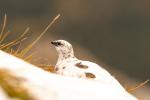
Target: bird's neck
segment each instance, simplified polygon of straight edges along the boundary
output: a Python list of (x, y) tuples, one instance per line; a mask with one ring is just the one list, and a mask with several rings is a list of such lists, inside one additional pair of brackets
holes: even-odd
[(72, 58), (76, 58), (74, 55), (73, 51), (71, 52), (66, 53), (62, 52), (59, 52), (58, 55), (58, 59), (57, 64), (59, 64), (68, 59)]

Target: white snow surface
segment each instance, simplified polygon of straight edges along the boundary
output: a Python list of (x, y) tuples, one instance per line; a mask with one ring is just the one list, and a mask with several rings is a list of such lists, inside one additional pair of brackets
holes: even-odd
[[(11, 72), (14, 76), (20, 77), (25, 79), (22, 84), (26, 87), (30, 94), (37, 98), (35, 99), (38, 100), (137, 100), (136, 97), (135, 97), (126, 91), (119, 83), (114, 77), (113, 80), (113, 81), (109, 83), (110, 82), (100, 81), (102, 82), (97, 81), (82, 79), (58, 75), (47, 72), (39, 68), (13, 56), (6, 53), (2, 51), (0, 51), (0, 69), (6, 69)], [(0, 90), (0, 96), (4, 96), (2, 94), (4, 94), (2, 90), (1, 92)]]
[(5, 93), (1, 87), (0, 88), (0, 100), (9, 100), (9, 98)]

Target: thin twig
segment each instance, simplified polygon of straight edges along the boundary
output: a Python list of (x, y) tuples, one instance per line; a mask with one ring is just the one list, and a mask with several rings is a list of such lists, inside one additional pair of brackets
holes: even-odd
[(26, 35), (29, 30), (29, 26), (28, 28), (26, 28), (23, 34), (20, 35), (22, 36), (20, 36), (16, 39), (10, 42), (5, 44), (6, 45), (0, 45), (0, 49), (4, 49), (5, 48), (10, 47), (19, 43), (20, 43), (20, 42), (25, 35)]
[(6, 25), (7, 19), (7, 15), (5, 13), (4, 20), (2, 28), (0, 35), (0, 40), (2, 38)]
[(60, 14), (58, 14), (50, 23), (44, 30), (44, 31), (40, 33), (40, 35), (35, 39), (37, 40), (35, 40), (30, 44), (23, 50), (22, 51), (22, 56), (24, 56), (33, 46), (34, 45), (35, 45), (40, 38), (46, 33), (48, 29), (52, 27), (52, 26), (57, 20), (60, 16)]
[(0, 42), (1, 44), (10, 33), (10, 31), (5, 32), (7, 33), (3, 33), (5, 34), (1, 37)]
[(133, 88), (129, 89), (126, 90), (129, 92), (131, 92), (143, 86), (149, 82), (149, 80), (147, 80), (143, 82)]

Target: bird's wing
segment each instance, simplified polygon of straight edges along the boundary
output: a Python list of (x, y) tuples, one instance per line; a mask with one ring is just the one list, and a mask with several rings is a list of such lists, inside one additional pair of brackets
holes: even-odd
[(107, 81), (113, 80), (111, 79), (113, 78), (110, 73), (103, 68), (97, 64), (89, 61), (81, 61), (82, 66), (84, 66), (88, 67), (85, 71), (93, 74), (96, 75), (96, 79), (99, 79)]
[(86, 65), (90, 67), (85, 71), (92, 73), (96, 76), (96, 80), (107, 83), (111, 84), (115, 86), (120, 86), (120, 88), (122, 88), (123, 90), (123, 88), (119, 82), (107, 71), (103, 68), (97, 64), (89, 61), (82, 61), (82, 64), (85, 65)]

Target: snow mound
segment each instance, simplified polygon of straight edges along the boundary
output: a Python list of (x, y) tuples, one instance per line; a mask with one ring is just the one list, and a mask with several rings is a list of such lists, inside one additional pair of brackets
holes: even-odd
[[(21, 81), (22, 88), (23, 87), (27, 90), (29, 94), (35, 98), (37, 98), (34, 100), (137, 100), (135, 97), (130, 94), (119, 84), (117, 85), (118, 84), (115, 85), (111, 83), (101, 82), (83, 79), (74, 78), (57, 75), (49, 72), (47, 72), (42, 69), (28, 63), (24, 61), (6, 53), (2, 51), (0, 51), (0, 70), (6, 70), (12, 75), (19, 78), (23, 79), (23, 81)], [(5, 98), (2, 100), (8, 100), (8, 98), (10, 98), (7, 93), (6, 93), (4, 88), (0, 85), (0, 98)]]

